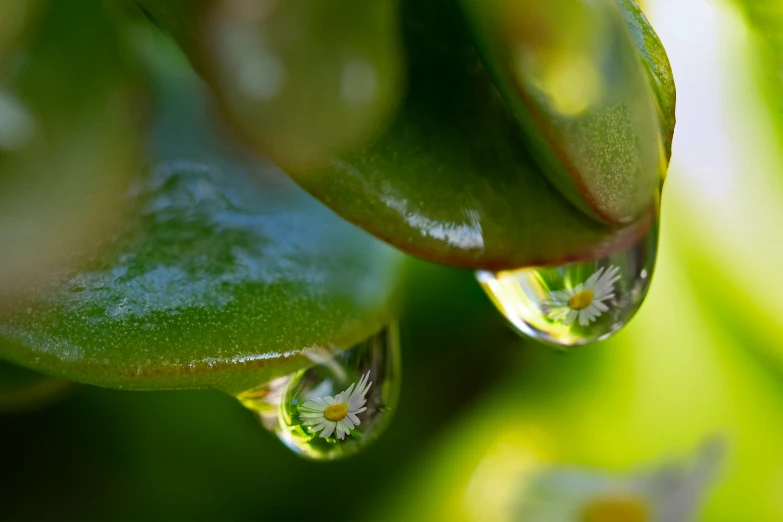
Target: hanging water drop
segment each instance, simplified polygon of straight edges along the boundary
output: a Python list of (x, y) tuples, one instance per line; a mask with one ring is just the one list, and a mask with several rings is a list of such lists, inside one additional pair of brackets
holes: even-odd
[(400, 355), (397, 324), (392, 324), (373, 336), (345, 350), (316, 348), (306, 352), (313, 366), (241, 393), (237, 397), (243, 405), (257, 413), (264, 427), (277, 435), (284, 444), (300, 455), (319, 460), (331, 460), (355, 454), (377, 438), (386, 427), (395, 408), (399, 392)]
[(520, 333), (552, 345), (569, 347), (582, 345), (606, 339), (621, 329), (634, 315), (641, 305), (648, 290), (656, 258), (658, 230), (656, 223), (643, 239), (626, 249), (599, 259), (549, 267), (538, 267), (496, 272), (477, 271), (476, 277), (498, 309)]

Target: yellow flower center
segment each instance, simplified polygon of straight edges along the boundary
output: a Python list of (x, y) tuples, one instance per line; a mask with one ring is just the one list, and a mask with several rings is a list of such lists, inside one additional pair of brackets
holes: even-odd
[(588, 307), (592, 303), (594, 296), (593, 291), (588, 289), (577, 293), (570, 298), (568, 302), (568, 306), (572, 309), (577, 310), (581, 310)]
[(329, 420), (335, 422), (340, 421), (346, 417), (348, 412), (348, 408), (347, 405), (338, 403), (327, 407), (324, 412), (325, 417)]
[(638, 499), (629, 497), (608, 497), (594, 501), (583, 510), (581, 520), (583, 522), (647, 522), (651, 520), (647, 506), (643, 502)]

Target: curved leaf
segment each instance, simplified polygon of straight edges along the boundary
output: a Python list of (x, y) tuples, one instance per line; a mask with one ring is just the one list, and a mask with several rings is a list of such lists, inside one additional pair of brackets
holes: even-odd
[(58, 274), (51, 286), (39, 288), (17, 304), (16, 313), (0, 324), (2, 355), (14, 362), (78, 381), (119, 388), (156, 389), (218, 387), (235, 393), (306, 365), (305, 349), (315, 346), (349, 345), (374, 333), (390, 319), (393, 289), (401, 256), (382, 243), (339, 219), (269, 164), (255, 160), (223, 141), (208, 116), (209, 103), (200, 85), (178, 55), (165, 46), (155, 45), (146, 53), (153, 63), (158, 92), (156, 125), (151, 139), (149, 172), (135, 179), (128, 196), (132, 211), (116, 240), (86, 267), (76, 272)]
[(431, 261), (473, 268), (497, 269), (563, 262), (594, 257), (622, 248), (642, 236), (649, 226), (650, 215), (627, 227), (609, 227), (594, 221), (579, 212), (551, 186), (526, 151), (526, 144), (516, 124), (472, 47), (462, 17), (456, 7), (446, 2), (412, 2), (407, 2), (402, 15), (408, 64), (409, 91), (391, 128), (372, 144), (332, 159), (326, 168), (288, 171), (305, 188), (349, 220), (406, 251)]
[(626, 223), (647, 212), (656, 204), (661, 177), (665, 170), (655, 99), (641, 65), (636, 49), (613, 0), (538, 0), (523, 2), (511, 0), (461, 0), (483, 61), (523, 129), (544, 174), (572, 203), (590, 215), (610, 223)]
[(228, 119), (248, 141), (282, 167), (303, 168), (321, 164), (333, 153), (363, 143), (383, 126), (396, 104), (401, 86), (401, 62), (397, 16), (397, 0), (376, 0), (360, 3), (353, 0), (256, 2), (169, 0), (136, 0), (153, 19), (173, 34), (214, 91)]
[(675, 122), (676, 92), (672, 70), (665, 48), (644, 14), (633, 0), (618, 0), (618, 4), (626, 24), (639, 52), (645, 66), (648, 78), (656, 98), (666, 160), (670, 161)]
[(46, 268), (69, 263), (69, 254), (94, 238), (109, 231), (119, 210), (123, 186), (137, 167), (141, 136), (136, 76), (130, 68), (100, 0), (73, 2), (59, 0), (42, 3), (38, 19), (21, 60), (4, 60), (0, 65), (0, 246), (0, 305)]

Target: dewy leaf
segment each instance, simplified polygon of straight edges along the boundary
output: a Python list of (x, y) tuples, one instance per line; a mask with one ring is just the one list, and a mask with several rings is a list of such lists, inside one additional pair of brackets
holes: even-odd
[(649, 211), (656, 203), (665, 164), (661, 151), (661, 139), (655, 100), (634, 45), (613, 0), (461, 0), (483, 61), (531, 143), (534, 156), (551, 182), (578, 208), (608, 223), (627, 223)]
[(327, 0), (244, 1), (136, 0), (155, 21), (172, 33), (215, 92), (227, 118), (249, 142), (282, 167), (305, 168), (323, 163), (334, 153), (364, 142), (386, 124), (400, 95), (402, 70), (397, 15), (397, 0)]
[(95, 237), (108, 232), (118, 213), (123, 189), (132, 172), (137, 169), (142, 126), (138, 101), (137, 76), (130, 68), (100, 0), (72, 2), (58, 0), (40, 3), (22, 50), (0, 59), (0, 246), (0, 306), (46, 268), (67, 263), (69, 252)]
[(617, 0), (622, 14), (631, 35), (643, 60), (649, 80), (656, 98), (666, 160), (670, 161), (675, 122), (676, 92), (673, 75), (668, 57), (661, 41), (644, 14), (633, 0)]
[(346, 218), (400, 248), (430, 261), (472, 268), (499, 269), (558, 263), (601, 256), (632, 244), (645, 234), (650, 222), (649, 216), (625, 227), (608, 227), (585, 216), (554, 189), (531, 159), (514, 120), (472, 47), (460, 11), (452, 2), (409, 2), (405, 2), (402, 17), (407, 58), (409, 90), (399, 113), (387, 132), (372, 144), (332, 159), (326, 168), (288, 171), (300, 184)]
[(156, 122), (150, 145), (149, 175), (138, 177), (129, 193), (133, 210), (114, 242), (84, 270), (61, 275), (51, 287), (41, 288), (17, 305), (18, 313), (0, 323), (2, 356), (16, 363), (81, 382), (126, 389), (160, 389), (216, 387), (235, 393), (300, 368), (308, 361), (303, 351), (315, 346), (347, 346), (373, 334), (392, 318), (391, 302), (401, 255), (371, 236), (341, 220), (268, 163), (253, 160), (224, 142), (208, 118), (208, 98), (180, 55), (156, 43), (145, 53), (154, 63), (158, 94)]

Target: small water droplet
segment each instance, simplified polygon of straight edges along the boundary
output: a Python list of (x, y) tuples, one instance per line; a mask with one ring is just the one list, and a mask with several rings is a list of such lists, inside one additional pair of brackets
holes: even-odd
[(644, 238), (629, 248), (600, 259), (549, 267), (537, 267), (497, 272), (478, 271), (476, 275), (479, 282), (497, 307), (516, 329), (522, 334), (552, 345), (568, 347), (577, 346), (607, 339), (626, 325), (640, 307), (648, 291), (657, 251), (658, 227), (656, 223)]
[(333, 460), (357, 453), (379, 436), (387, 425), (396, 406), (399, 390), (400, 355), (397, 324), (392, 324), (377, 334), (345, 350), (331, 350), (316, 348), (307, 353), (313, 365), (308, 368), (246, 391), (236, 396), (244, 406), (256, 412), (265, 428), (277, 435), (284, 444), (298, 454), (317, 460)]

